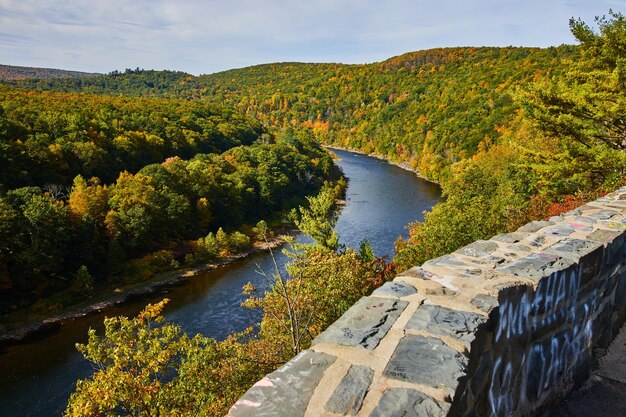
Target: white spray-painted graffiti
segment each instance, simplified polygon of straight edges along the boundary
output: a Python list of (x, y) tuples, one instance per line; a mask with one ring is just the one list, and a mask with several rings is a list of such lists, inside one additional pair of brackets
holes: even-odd
[(528, 292), (524, 292), (518, 299), (512, 302), (508, 300), (501, 300), (499, 310), (499, 319), (498, 326), (495, 333), (495, 343), (510, 339), (515, 336), (519, 336), (528, 332), (528, 317), (531, 305), (530, 302)]
[(490, 416), (505, 415), (509, 415), (515, 408), (515, 403), (514, 398), (509, 389), (513, 384), (513, 364), (509, 361), (505, 363), (501, 356), (494, 361), (492, 377), (489, 389), (488, 396), (491, 412)]
[[(494, 343), (500, 347), (493, 350), (502, 354), (494, 359), (488, 393), (490, 417), (508, 416), (517, 409), (531, 406), (541, 400), (542, 394), (556, 384), (570, 384), (578, 365), (585, 362), (583, 356), (590, 354), (593, 332), (592, 319), (602, 300), (603, 290), (595, 289), (587, 292), (581, 300), (580, 294), (581, 280), (583, 269), (576, 266), (557, 272), (541, 280), (534, 295), (526, 288), (513, 289), (500, 300), (498, 321), (494, 336)], [(510, 348), (513, 339), (526, 346), (521, 354), (519, 350)]]
[(571, 267), (565, 270), (553, 273), (540, 281), (533, 298), (531, 314), (535, 316), (542, 314), (548, 313), (565, 301), (569, 303), (576, 302), (578, 291), (580, 287), (581, 279), (580, 269), (576, 267)]

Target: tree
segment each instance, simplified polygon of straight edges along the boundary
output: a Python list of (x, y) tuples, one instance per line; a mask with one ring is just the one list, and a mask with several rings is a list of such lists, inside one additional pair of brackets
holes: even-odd
[(275, 272), (271, 275), (263, 271), (257, 271), (265, 277), (272, 289), (262, 297), (258, 294), (255, 286), (248, 282), (243, 288), (243, 293), (250, 297), (241, 305), (247, 308), (262, 310), (264, 315), (261, 326), (263, 339), (272, 338), (279, 338), (280, 342), (270, 342), (276, 349), (273, 354), (287, 361), (290, 356), (296, 355), (303, 349), (303, 345), (310, 336), (309, 327), (313, 318), (315, 307), (306, 301), (302, 288), (303, 280), (301, 274), (285, 276), (279, 267), (270, 248), (270, 252), (274, 265)]
[(326, 184), (317, 196), (307, 197), (308, 206), (301, 206), (297, 213), (294, 209), (293, 215), (296, 226), (303, 232), (309, 235), (319, 247), (325, 250), (335, 251), (339, 249), (339, 238), (334, 228), (337, 221), (336, 204), (336, 196), (334, 190), (330, 185)]
[(370, 262), (374, 261), (376, 257), (372, 246), (370, 241), (366, 239), (365, 239), (360, 242), (359, 249), (359, 257), (365, 262)]
[(91, 416), (98, 415), (108, 416), (123, 415), (142, 417), (165, 415), (176, 416), (197, 415), (212, 397), (210, 391), (202, 389), (197, 379), (202, 375), (196, 371), (204, 368), (204, 348), (211, 341), (202, 337), (190, 338), (176, 325), (163, 323), (162, 311), (168, 299), (154, 305), (149, 305), (134, 318), (116, 317), (105, 319), (105, 335), (101, 338), (96, 335), (95, 330), (90, 330), (88, 344), (77, 344), (77, 349), (95, 366), (96, 372), (90, 379), (77, 382), (76, 391), (71, 396), (65, 413), (65, 417)]
[(154, 305), (148, 305), (134, 318), (120, 317), (106, 318), (104, 335), (99, 338), (94, 330), (90, 330), (87, 344), (77, 344), (77, 348), (94, 367), (95, 373), (87, 379), (77, 381), (75, 392), (71, 394), (64, 417), (120, 416), (149, 417), (160, 416), (184, 417), (189, 416), (220, 416), (225, 414), (230, 406), (256, 381), (273, 368), (266, 365), (249, 361), (250, 356), (262, 357), (266, 354), (255, 342), (243, 343), (238, 340), (248, 337), (246, 332), (234, 335), (221, 342), (199, 335), (190, 338), (178, 325), (165, 322), (161, 312), (169, 300), (166, 299)]
[(293, 250), (289, 253), (293, 260), (286, 266), (287, 275), (276, 266), (273, 274), (261, 273), (272, 286), (262, 297), (250, 282), (244, 288), (244, 293), (250, 296), (243, 305), (248, 308), (263, 309), (263, 318), (260, 325), (260, 336), (277, 361), (285, 361), (310, 346), (311, 340), (338, 318), (360, 298), (373, 290), (374, 269), (371, 263), (362, 261), (356, 252), (352, 250), (338, 253), (315, 247), (305, 250)]
[(16, 223), (19, 218), (18, 213), (4, 197), (0, 195), (0, 289), (8, 289), (12, 287), (12, 283), (11, 278), (8, 272), (8, 265), (11, 255), (18, 243), (15, 239), (18, 230), (16, 226)]
[(75, 275), (75, 277), (70, 287), (70, 289), (75, 295), (80, 296), (85, 298), (89, 298), (93, 296), (94, 292), (94, 280), (90, 273), (85, 265), (82, 265), (78, 270)]
[(40, 189), (33, 187), (15, 189), (7, 193), (7, 198), (20, 214), (17, 220), (18, 224), (18, 234), (11, 239), (15, 244), (13, 257), (18, 263), (19, 270), (15, 271), (15, 280), (25, 284), (27, 288), (33, 284), (29, 279), (35, 277), (45, 282), (52, 278), (63, 269), (67, 253), (68, 245), (73, 233), (73, 229), (69, 219), (68, 211), (62, 202), (53, 200), (50, 196), (41, 194)]
[(606, 16), (595, 18), (599, 29), (598, 34), (580, 19), (570, 19), (570, 29), (572, 33), (581, 44), (581, 56), (569, 61), (570, 70), (563, 76), (554, 77), (539, 84), (526, 95), (524, 104), (529, 113), (541, 129), (554, 135), (574, 140), (588, 147), (600, 143), (617, 150), (626, 150), (626, 71), (626, 19), (622, 14), (610, 11), (608, 19)]
[(71, 215), (79, 220), (101, 223), (106, 216), (108, 208), (108, 189), (106, 185), (100, 185), (98, 178), (92, 178), (88, 183), (83, 177), (79, 175), (74, 180), (69, 196), (68, 207)]

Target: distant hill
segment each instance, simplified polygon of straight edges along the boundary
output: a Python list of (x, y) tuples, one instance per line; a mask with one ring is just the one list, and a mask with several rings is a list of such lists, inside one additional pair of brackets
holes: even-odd
[(0, 80), (12, 80), (35, 79), (67, 78), (80, 78), (96, 76), (102, 74), (92, 73), (46, 68), (25, 67), (6, 65), (0, 64)]
[(495, 47), (442, 48), (411, 52), (376, 63), (361, 65), (276, 63), (199, 76), (194, 80), (200, 97), (232, 105), (242, 113), (258, 118), (267, 126), (309, 126), (322, 143), (359, 150), (380, 155), (395, 161), (408, 162), (429, 178), (441, 181), (447, 176), (452, 165), (476, 154), (481, 142), (498, 143), (502, 135), (515, 123), (520, 109), (515, 97), (518, 90), (543, 77), (557, 76), (568, 67), (563, 60), (578, 54), (578, 47), (565, 45), (551, 48)]
[(0, 75), (0, 83), (28, 89), (48, 91), (73, 92), (83, 92), (93, 94), (139, 96), (178, 97), (190, 98), (191, 92), (199, 91), (200, 87), (193, 81), (197, 78), (181, 71), (164, 71), (138, 69), (127, 69), (123, 72), (115, 71), (105, 74), (75, 73), (86, 75), (49, 78), (35, 78), (5, 79)]
[(442, 48), (411, 52), (376, 63), (357, 65), (334, 63), (303, 63), (287, 62), (266, 64), (197, 76), (175, 71), (129, 70), (88, 78), (0, 81), (7, 84), (26, 89), (84, 92), (95, 94), (198, 99), (229, 105), (241, 113), (256, 118), (269, 127), (310, 127), (319, 142), (381, 155), (394, 161), (408, 162), (428, 178), (441, 181), (447, 176), (452, 165), (476, 154), (481, 143), (498, 143), (502, 134), (510, 130), (517, 119), (520, 108), (515, 99), (516, 91), (543, 77), (557, 76), (568, 68), (563, 60), (578, 55), (578, 47), (563, 45), (549, 48), (502, 47), (476, 47)]

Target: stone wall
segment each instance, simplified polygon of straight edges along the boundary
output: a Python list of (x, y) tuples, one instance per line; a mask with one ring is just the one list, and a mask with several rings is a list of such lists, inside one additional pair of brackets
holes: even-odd
[(231, 416), (429, 416), (534, 416), (560, 399), (587, 377), (597, 355), (603, 354), (626, 317), (626, 187), (549, 221), (532, 222), (514, 232), (475, 242), (457, 251), (408, 270), (357, 303), (315, 340), (313, 346), (253, 386), (230, 410)]

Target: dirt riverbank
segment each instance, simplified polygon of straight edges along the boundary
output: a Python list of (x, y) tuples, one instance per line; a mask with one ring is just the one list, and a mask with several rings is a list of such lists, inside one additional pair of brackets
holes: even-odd
[(203, 272), (234, 263), (255, 253), (272, 249), (282, 246), (285, 242), (284, 236), (294, 235), (297, 230), (293, 227), (283, 230), (283, 234), (273, 237), (266, 242), (258, 243), (238, 254), (222, 259), (217, 262), (205, 264), (196, 267), (159, 273), (150, 281), (122, 288), (119, 292), (98, 297), (87, 305), (70, 307), (65, 311), (51, 317), (25, 324), (0, 335), (0, 353), (6, 346), (29, 342), (40, 338), (57, 331), (62, 327), (64, 322), (77, 319), (91, 314), (95, 314), (129, 301), (144, 297), (167, 288), (179, 285), (195, 277)]

